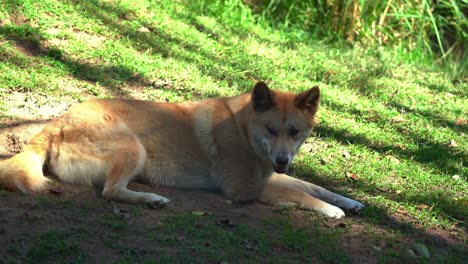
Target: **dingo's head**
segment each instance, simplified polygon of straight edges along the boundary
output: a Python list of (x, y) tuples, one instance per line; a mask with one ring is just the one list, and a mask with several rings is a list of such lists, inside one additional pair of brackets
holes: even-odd
[(274, 171), (278, 173), (286, 173), (293, 158), (304, 141), (310, 134), (314, 126), (314, 117), (317, 111), (319, 102), (320, 92), (318, 87), (314, 87), (307, 91), (299, 94), (295, 94), (272, 90), (263, 82), (258, 82), (254, 87), (252, 93), (252, 106), (254, 111), (249, 123), (248, 131), (250, 142), (256, 153), (263, 159), (272, 163)]

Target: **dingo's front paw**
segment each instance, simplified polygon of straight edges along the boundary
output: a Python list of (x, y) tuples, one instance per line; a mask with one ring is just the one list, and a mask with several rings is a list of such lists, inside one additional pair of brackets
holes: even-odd
[(154, 195), (151, 200), (151, 201), (146, 203), (146, 206), (152, 209), (159, 209), (165, 207), (169, 202), (170, 204), (170, 200), (164, 197), (154, 194), (152, 195)]
[(328, 205), (324, 208), (317, 210), (321, 213), (331, 218), (335, 219), (339, 219), (345, 216), (345, 213), (339, 208), (335, 206), (331, 205)]
[(352, 199), (344, 197), (343, 198), (338, 204), (339, 207), (350, 211), (356, 212), (366, 207), (361, 203)]

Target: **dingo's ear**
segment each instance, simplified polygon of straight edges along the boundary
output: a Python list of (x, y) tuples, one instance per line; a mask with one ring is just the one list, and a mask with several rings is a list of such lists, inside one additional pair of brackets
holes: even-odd
[(272, 94), (265, 82), (259, 81), (260, 82), (256, 83), (253, 89), (252, 94), (252, 100), (253, 106), (255, 111), (260, 112), (266, 111), (272, 107), (274, 106), (272, 95)]
[(295, 105), (300, 109), (304, 111), (307, 111), (313, 114), (317, 111), (319, 102), (320, 95), (320, 91), (318, 86), (314, 86), (314, 87), (307, 91), (301, 93), (296, 96), (295, 101)]

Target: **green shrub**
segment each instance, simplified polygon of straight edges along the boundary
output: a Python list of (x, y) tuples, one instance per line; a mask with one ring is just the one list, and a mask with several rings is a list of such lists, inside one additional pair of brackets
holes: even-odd
[[(202, 8), (218, 15), (233, 17), (240, 14), (236, 21), (240, 26), (244, 25), (243, 21), (252, 19), (255, 14), (257, 20), (267, 22), (276, 27), (299, 29), (330, 42), (354, 46), (375, 47), (384, 45), (398, 48), (405, 52), (417, 52), (421, 58), (430, 58), (437, 64), (447, 67), (457, 74), (463, 74), (467, 67), (467, 60), (463, 45), (468, 42), (467, 23), (465, 15), (462, 11), (468, 9), (468, 2), (456, 0), (440, 0), (436, 1), (426, 0), (419, 1), (407, 0), (379, 0), (375, 1), (353, 0), (237, 0), (220, 1), (206, 0), (202, 2)], [(245, 6), (251, 7), (254, 15), (250, 11), (246, 10)]]

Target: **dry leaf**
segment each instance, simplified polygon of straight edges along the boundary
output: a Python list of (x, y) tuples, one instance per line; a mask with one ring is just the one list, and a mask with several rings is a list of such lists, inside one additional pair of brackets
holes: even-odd
[(395, 123), (400, 123), (404, 121), (405, 121), (403, 117), (402, 116), (398, 116), (396, 117), (395, 117), (389, 120), (392, 122)]
[(396, 158), (390, 155), (388, 155), (385, 157), (391, 161), (389, 162), (391, 162), (398, 165), (399, 163), (400, 165), (400, 161)]
[(462, 117), (461, 117), (457, 119), (456, 118), (455, 125), (459, 126), (466, 125), (468, 122), (468, 120)]
[(405, 146), (400, 144), (396, 144), (393, 146), (401, 150), (405, 150), (408, 148)]
[(355, 181), (359, 180), (359, 177), (355, 174), (350, 172), (346, 172), (346, 176), (350, 179), (354, 181)]
[(409, 213), (403, 208), (399, 208), (396, 212), (399, 214), (403, 215), (407, 215)]
[(192, 214), (198, 216), (208, 215), (208, 213), (207, 212), (199, 211), (192, 211)]
[(429, 205), (424, 204), (420, 204), (416, 206), (416, 209), (421, 210), (427, 210), (432, 211), (432, 208), (434, 208), (429, 206)]

